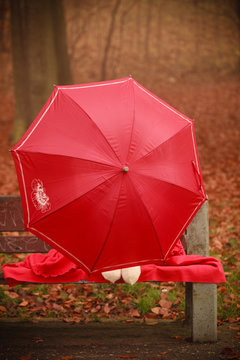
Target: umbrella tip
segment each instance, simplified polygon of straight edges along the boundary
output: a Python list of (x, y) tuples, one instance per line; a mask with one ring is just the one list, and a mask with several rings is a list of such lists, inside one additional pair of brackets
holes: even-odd
[(122, 169), (123, 172), (128, 172), (129, 171), (129, 167), (128, 166), (124, 166)]

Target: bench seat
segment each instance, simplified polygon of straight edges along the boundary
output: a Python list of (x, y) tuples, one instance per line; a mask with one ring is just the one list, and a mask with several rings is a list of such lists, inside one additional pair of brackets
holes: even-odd
[[(170, 257), (166, 265), (162, 266), (152, 265), (145, 265), (141, 267), (141, 274), (138, 281), (182, 281), (186, 283), (186, 311), (185, 318), (191, 325), (193, 341), (217, 341), (217, 292), (216, 283), (225, 282), (225, 277), (221, 264), (215, 259), (209, 256), (208, 209), (208, 204), (206, 201), (188, 227), (185, 236), (186, 251), (187, 255)], [(23, 215), (20, 197), (16, 195), (10, 196), (0, 196), (0, 232), (8, 232), (0, 236), (0, 252), (5, 253), (46, 253), (50, 248), (49, 246), (36, 237), (23, 234), (10, 236), (9, 232), (24, 231)], [(85, 281), (103, 282), (107, 282), (100, 274), (90, 275), (89, 278), (85, 272), (78, 268), (73, 269), (64, 274), (55, 274), (55, 276), (43, 277), (31, 270), (33, 269), (22, 262), (14, 264), (8, 265), (4, 268), (5, 278), (2, 270), (0, 274), (0, 282), (5, 284), (8, 280), (9, 285), (13, 285), (27, 281), (35, 283), (87, 282)], [(56, 250), (51, 250), (49, 254), (53, 253)]]

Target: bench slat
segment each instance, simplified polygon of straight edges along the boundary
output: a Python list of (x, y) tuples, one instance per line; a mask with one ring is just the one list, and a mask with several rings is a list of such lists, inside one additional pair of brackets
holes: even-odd
[(7, 196), (0, 196), (0, 231), (23, 231), (24, 229), (24, 220), (22, 208), (21, 199), (19, 195), (9, 195)]
[(34, 236), (0, 236), (0, 253), (43, 253), (48, 252), (51, 248), (48, 244), (44, 242), (40, 239)]

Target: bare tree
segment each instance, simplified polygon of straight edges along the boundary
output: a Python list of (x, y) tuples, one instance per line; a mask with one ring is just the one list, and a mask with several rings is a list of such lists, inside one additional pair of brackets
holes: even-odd
[(115, 23), (116, 16), (121, 3), (121, 0), (116, 0), (115, 4), (112, 11), (111, 20), (107, 36), (106, 43), (104, 51), (104, 54), (102, 62), (101, 75), (101, 79), (104, 80), (106, 76), (107, 62), (109, 51), (111, 44), (113, 33), (114, 33)]
[(146, 21), (145, 38), (145, 56), (146, 60), (149, 60), (149, 52), (150, 46), (149, 41), (150, 37), (151, 23), (151, 17), (152, 3), (150, 0), (147, 5), (147, 16)]
[(0, 0), (0, 48), (1, 52), (5, 52), (8, 51), (8, 44), (7, 46), (6, 36), (4, 36), (5, 30), (7, 23), (6, 19), (8, 5), (7, 7), (7, 0)]
[(14, 141), (18, 140), (43, 106), (53, 88), (53, 84), (65, 84), (71, 81), (71, 76), (67, 48), (63, 6), (61, 0), (10, 0), (11, 16), (12, 51), (14, 75), (16, 107), (14, 127), (12, 137)]

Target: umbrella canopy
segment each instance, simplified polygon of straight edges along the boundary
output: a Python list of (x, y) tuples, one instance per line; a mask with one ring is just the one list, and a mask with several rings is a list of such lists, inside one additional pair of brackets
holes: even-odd
[(206, 198), (203, 186), (192, 121), (167, 104), (129, 77), (117, 80), (88, 84), (68, 86), (56, 86), (48, 101), (22, 138), (12, 150), (17, 172), (22, 200), (25, 222), (25, 228), (35, 234), (68, 257), (88, 273), (151, 263), (163, 263), (170, 251)]

